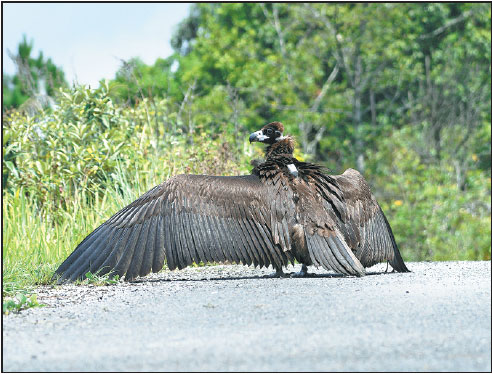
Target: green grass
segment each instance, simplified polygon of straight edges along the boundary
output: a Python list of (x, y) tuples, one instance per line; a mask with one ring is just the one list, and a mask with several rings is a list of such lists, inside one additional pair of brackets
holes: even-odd
[(27, 293), (32, 292), (36, 285), (49, 284), (53, 273), (60, 264), (88, 234), (113, 214), (135, 199), (147, 189), (151, 187), (151, 181), (148, 175), (137, 175), (134, 184), (122, 179), (118, 182), (122, 192), (118, 192), (115, 188), (110, 188), (96, 195), (94, 201), (90, 202), (84, 189), (75, 192), (68, 211), (47, 212), (38, 206), (26, 196), (25, 192), (19, 189), (13, 194), (5, 193), (3, 203), (3, 215), (4, 219), (3, 236), (4, 249), (3, 254), (3, 297), (11, 297), (21, 292)]
[(117, 284), (119, 281), (119, 275), (112, 277), (108, 274), (103, 275), (101, 276), (96, 273), (97, 274), (94, 274), (89, 271), (85, 275), (86, 277), (87, 278), (81, 281), (75, 283), (78, 284), (89, 284), (99, 286), (109, 285), (113, 284)]
[[(146, 163), (139, 165), (136, 173), (131, 175), (122, 167), (111, 175), (112, 181), (109, 187), (96, 193), (94, 199), (85, 186), (80, 186), (65, 203), (66, 208), (54, 211), (29, 198), (29, 190), (20, 187), (13, 192), (3, 191), (3, 294), (4, 306), (7, 301), (13, 311), (37, 305), (35, 303), (23, 302), (19, 304), (23, 299), (15, 301), (17, 295), (25, 295), (28, 300), (35, 291), (36, 286), (50, 284), (55, 270), (86, 236), (115, 213), (133, 201), (151, 188), (174, 175), (184, 173), (199, 173), (204, 171), (209, 174), (239, 174), (248, 172), (249, 166), (246, 162), (242, 162), (239, 168), (230, 167), (233, 161), (224, 157), (224, 161), (212, 159), (217, 152), (213, 151), (209, 155), (205, 153), (197, 155), (188, 153), (187, 158), (165, 155), (149, 157)], [(90, 274), (85, 282), (97, 285), (110, 284), (114, 281), (94, 274)], [(184, 146), (176, 147), (175, 152), (184, 152)], [(218, 170), (203, 169), (207, 165), (211, 165)]]
[(34, 307), (41, 307), (45, 305), (39, 304), (37, 300), (37, 294), (28, 294), (21, 292), (15, 295), (15, 297), (8, 297), (4, 298), (2, 305), (2, 310), (4, 314), (17, 313), (22, 310)]

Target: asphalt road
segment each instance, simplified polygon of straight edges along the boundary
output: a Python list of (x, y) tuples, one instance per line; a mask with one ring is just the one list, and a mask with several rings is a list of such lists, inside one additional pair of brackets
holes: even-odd
[(113, 286), (67, 286), (39, 289), (39, 301), (48, 305), (3, 317), (3, 371), (491, 371), (491, 262), (443, 262), (438, 263), (409, 263), (412, 274), (384, 273), (385, 265), (379, 265), (369, 270), (377, 272), (362, 278), (341, 277), (319, 270), (317, 277), (270, 279), (261, 276), (272, 271), (229, 265), (187, 269), (180, 271), (158, 273), (133, 284), (123, 283)]

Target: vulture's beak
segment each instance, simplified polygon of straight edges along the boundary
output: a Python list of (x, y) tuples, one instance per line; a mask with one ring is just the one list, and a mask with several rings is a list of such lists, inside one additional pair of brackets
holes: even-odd
[(256, 141), (258, 142), (262, 142), (269, 138), (267, 137), (269, 136), (264, 135), (262, 131), (262, 129), (251, 134), (249, 138), (249, 142), (251, 143)]

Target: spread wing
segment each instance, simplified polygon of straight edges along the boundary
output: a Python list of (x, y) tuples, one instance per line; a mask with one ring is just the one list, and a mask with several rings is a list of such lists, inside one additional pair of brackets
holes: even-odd
[(344, 207), (344, 211), (339, 220), (339, 228), (343, 232), (348, 244), (354, 251), (355, 256), (359, 259), (363, 266), (368, 267), (380, 262), (389, 261), (391, 265), (396, 271), (403, 272), (409, 272), (402, 258), (398, 248), (391, 228), (384, 214), (376, 200), (363, 176), (357, 171), (353, 169), (349, 169), (341, 175), (331, 176), (337, 183), (343, 195)]
[[(297, 213), (303, 224), (307, 248), (310, 258), (315, 266), (321, 266), (326, 269), (335, 271), (344, 274), (360, 276), (365, 275), (365, 270), (363, 266), (353, 253), (346, 241), (343, 235), (337, 227), (337, 221), (336, 210), (332, 207), (333, 201), (337, 201), (331, 190), (324, 188), (324, 195), (318, 192), (322, 190), (317, 183), (309, 183), (299, 182), (297, 188), (299, 199), (299, 206), (303, 209), (298, 209)], [(332, 204), (327, 204), (328, 195), (329, 195)]]
[(193, 175), (179, 175), (157, 186), (123, 209), (115, 214), (84, 239), (55, 272), (59, 283), (84, 278), (87, 272), (125, 276), (126, 280), (161, 270), (165, 261), (170, 269), (181, 269), (193, 263), (222, 262), (226, 261), (263, 267), (272, 264), (276, 269), (285, 266), (292, 258), (289, 251), (290, 245), (287, 223), (287, 207), (278, 201), (287, 201), (277, 198), (276, 194), (285, 192), (280, 183), (265, 184), (255, 175), (232, 177), (224, 177)]

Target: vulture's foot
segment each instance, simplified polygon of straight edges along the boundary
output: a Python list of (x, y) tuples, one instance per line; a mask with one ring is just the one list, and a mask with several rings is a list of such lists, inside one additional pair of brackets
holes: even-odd
[(296, 277), (294, 278), (300, 277), (304, 277), (308, 275), (307, 270), (308, 270), (306, 265), (304, 264), (302, 264), (302, 267), (300, 271), (298, 272), (294, 272), (290, 274), (290, 277)]
[(393, 267), (392, 269), (389, 273), (388, 271), (389, 265), (389, 261), (387, 261), (387, 265), (386, 269), (384, 273), (388, 273), (392, 274), (390, 273), (395, 273), (396, 271)]
[(265, 276), (267, 278), (282, 278), (289, 277), (289, 275), (284, 273), (282, 269), (280, 268), (281, 269), (276, 269), (275, 268), (276, 272)]

